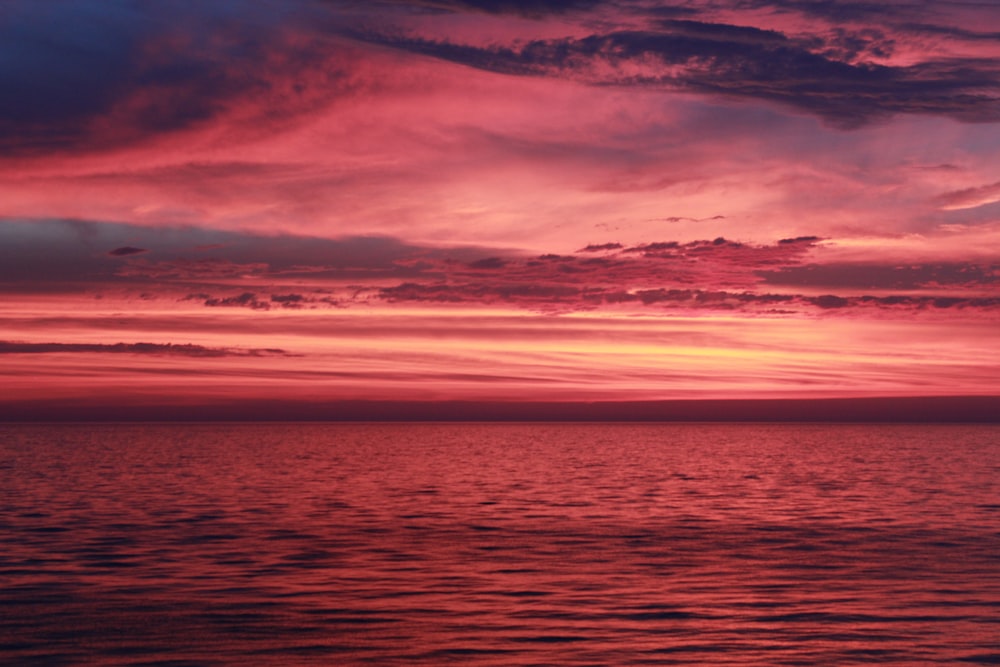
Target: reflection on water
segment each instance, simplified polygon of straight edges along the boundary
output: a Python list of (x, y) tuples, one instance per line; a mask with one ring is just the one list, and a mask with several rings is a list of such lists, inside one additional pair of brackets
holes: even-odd
[(380, 424), (162, 425), (7, 425), (0, 429), (0, 662), (55, 665), (87, 663), (153, 665), (292, 664), (700, 664), (781, 665), (962, 662), (1000, 665), (1000, 428), (993, 426)]

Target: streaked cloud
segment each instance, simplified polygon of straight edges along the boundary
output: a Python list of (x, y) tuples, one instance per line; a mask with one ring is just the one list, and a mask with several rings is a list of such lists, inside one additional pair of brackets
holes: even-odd
[(978, 207), (1000, 201), (1000, 182), (946, 193), (937, 196), (934, 201), (943, 210), (958, 210)]
[[(504, 74), (564, 78), (595, 85), (653, 87), (712, 96), (755, 99), (773, 102), (814, 114), (839, 127), (852, 128), (893, 115), (912, 113), (942, 115), (968, 122), (994, 122), (1000, 119), (1000, 69), (994, 59), (982, 57), (938, 57), (930, 53), (917, 61), (893, 62), (895, 40), (924, 32), (919, 23), (895, 23), (907, 13), (902, 7), (844, 3), (778, 3), (777, 8), (836, 21), (882, 18), (891, 22), (883, 28), (843, 26), (827, 31), (822, 24), (815, 31), (767, 29), (715, 20), (660, 18), (651, 12), (643, 29), (610, 29), (581, 36), (531, 40), (509, 45), (463, 43), (452, 38), (402, 37), (371, 32), (356, 34), (360, 38)], [(947, 34), (956, 39), (967, 39), (960, 29)], [(923, 12), (917, 4), (910, 9), (919, 17)], [(633, 12), (641, 15), (645, 6), (637, 4)], [(760, 3), (759, 8), (776, 8), (770, 3)], [(708, 4), (703, 9), (707, 19), (711, 15)]]
[(193, 344), (149, 343), (144, 342), (107, 344), (101, 343), (33, 343), (10, 341), (0, 341), (0, 354), (40, 354), (95, 353), (149, 355), (172, 355), (197, 358), (238, 357), (284, 356), (288, 354), (284, 350), (272, 348), (256, 348), (250, 349), (211, 347)]

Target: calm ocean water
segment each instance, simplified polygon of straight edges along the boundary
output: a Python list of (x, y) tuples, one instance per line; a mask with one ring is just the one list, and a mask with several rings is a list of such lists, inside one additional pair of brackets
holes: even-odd
[(615, 424), (187, 424), (103, 425), (0, 425), (0, 663), (40, 665), (440, 665), (707, 665), (1000, 664), (1000, 428), (995, 426)]

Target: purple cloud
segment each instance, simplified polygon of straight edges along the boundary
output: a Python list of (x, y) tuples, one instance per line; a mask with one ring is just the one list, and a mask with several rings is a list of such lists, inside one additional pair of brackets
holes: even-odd
[(285, 350), (274, 348), (231, 348), (209, 347), (192, 344), (165, 344), (141, 342), (134, 343), (96, 344), (72, 343), (30, 343), (6, 341), (0, 341), (0, 354), (41, 354), (64, 353), (97, 353), (182, 356), (189, 357), (234, 357), (289, 356)]
[(127, 256), (146, 253), (148, 250), (131, 246), (123, 246), (114, 249), (108, 252), (108, 255), (118, 257)]

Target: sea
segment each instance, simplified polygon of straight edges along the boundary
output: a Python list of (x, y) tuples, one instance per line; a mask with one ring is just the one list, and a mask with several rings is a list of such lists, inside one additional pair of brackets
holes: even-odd
[(1000, 665), (1000, 425), (598, 423), (180, 423), (86, 424), (0, 424), (0, 665), (221, 665)]

